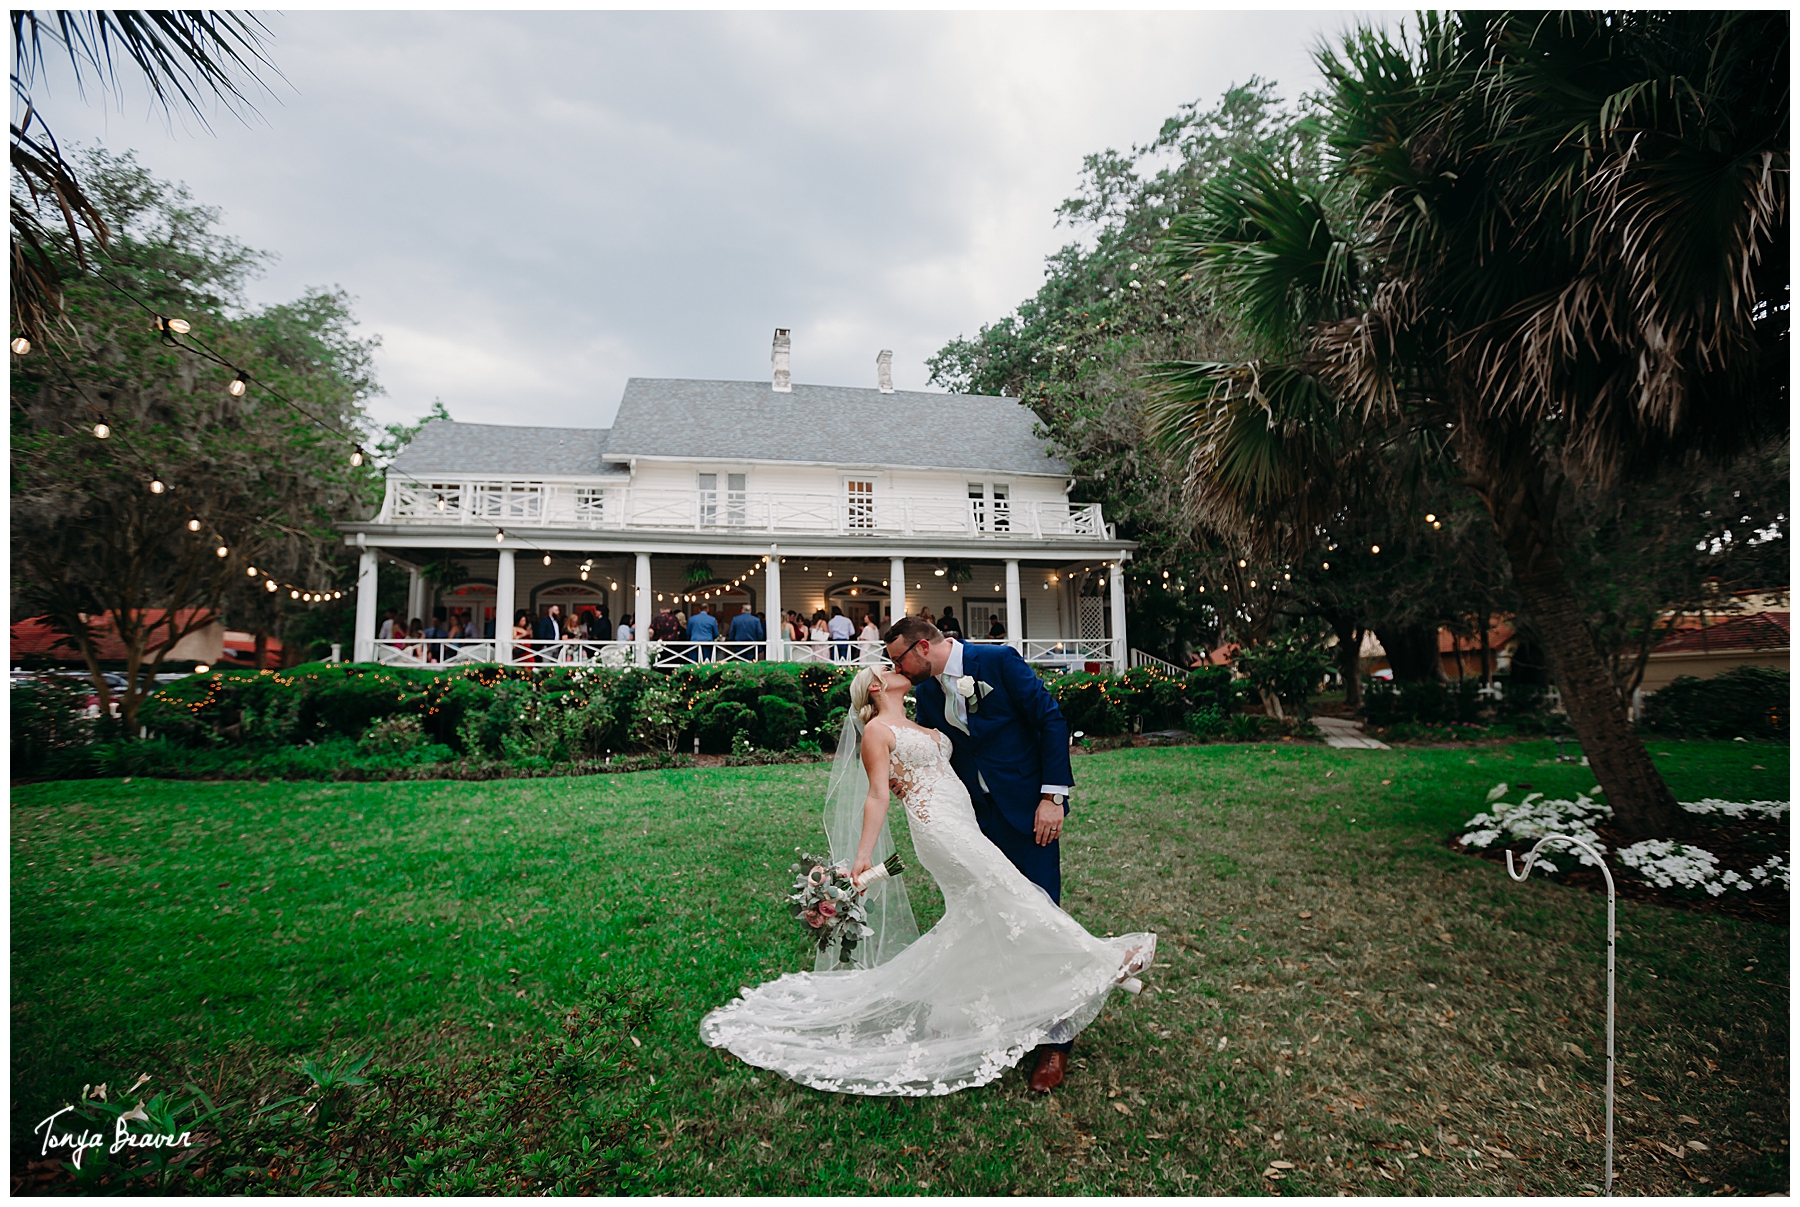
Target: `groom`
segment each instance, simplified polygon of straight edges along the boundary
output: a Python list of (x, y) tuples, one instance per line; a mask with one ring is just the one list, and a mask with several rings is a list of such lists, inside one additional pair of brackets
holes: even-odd
[[(916, 685), (917, 723), (947, 733), (953, 742), (951, 765), (968, 789), (980, 829), (1023, 874), (1060, 904), (1059, 844), (1072, 779), (1067, 725), (1055, 701), (1017, 651), (1007, 646), (971, 646), (947, 638), (928, 617), (909, 615), (896, 623), (882, 636), (889, 660)], [(1030, 1084), (1034, 1091), (1047, 1092), (1063, 1082), (1072, 1044), (1067, 1042), (1040, 1046)]]

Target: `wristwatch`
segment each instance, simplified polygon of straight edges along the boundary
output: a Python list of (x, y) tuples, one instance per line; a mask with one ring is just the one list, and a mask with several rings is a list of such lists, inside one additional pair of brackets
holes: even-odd
[(1055, 806), (1063, 806), (1066, 802), (1066, 796), (1061, 793), (1049, 794), (1048, 798)]

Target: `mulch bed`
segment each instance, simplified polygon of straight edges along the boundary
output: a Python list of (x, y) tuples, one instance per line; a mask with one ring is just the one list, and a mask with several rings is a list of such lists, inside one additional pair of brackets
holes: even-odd
[[(1701, 889), (1658, 888), (1609, 858), (1617, 896), (1662, 906), (1760, 921), (1780, 926), (1789, 925), (1789, 893), (1775, 885), (1763, 885), (1746, 892), (1733, 887), (1714, 898)], [(1716, 816), (1696, 818), (1701, 828), (1689, 841), (1717, 856), (1721, 866), (1746, 874), (1749, 869), (1764, 863), (1773, 852), (1788, 853), (1788, 826), (1759, 818), (1731, 819)], [(1520, 840), (1482, 850), (1466, 850), (1460, 841), (1461, 830), (1446, 835), (1443, 843), (1453, 851), (1504, 865), (1509, 848), (1514, 854), (1514, 869), (1523, 868), (1523, 858), (1535, 842)], [(1532, 876), (1603, 895), (1607, 884), (1600, 870), (1581, 865), (1549, 875), (1539, 865)], [(1604, 825), (1595, 828), (1609, 855), (1636, 840)], [(1568, 847), (1545, 848), (1558, 855), (1565, 866), (1572, 860)]]

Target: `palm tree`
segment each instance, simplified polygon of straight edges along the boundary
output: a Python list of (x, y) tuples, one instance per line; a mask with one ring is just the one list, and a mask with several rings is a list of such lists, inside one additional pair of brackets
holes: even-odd
[(256, 65), (274, 70), (263, 49), (268, 30), (255, 16), (239, 12), (198, 10), (12, 10), (13, 50), (11, 85), (19, 117), (11, 126), (11, 164), (16, 184), (11, 200), (11, 292), (15, 335), (40, 343), (61, 313), (63, 273), (53, 250), (54, 239), (38, 218), (44, 210), (67, 231), (68, 249), (80, 270), (88, 271), (90, 243), (104, 249), (112, 237), (96, 205), (87, 197), (78, 173), (65, 159), (55, 137), (31, 100), (31, 89), (45, 66), (46, 42), (66, 54), (78, 89), (95, 82), (104, 93), (117, 90), (120, 70), (135, 69), (165, 111), (181, 107), (206, 124), (202, 103), (209, 96), (230, 106), (249, 104), (236, 80), (240, 71), (253, 80)]
[[(1302, 427), (1363, 440), (1413, 440), (1447, 458), (1490, 513), (1521, 599), (1555, 662), (1564, 705), (1620, 827), (1633, 834), (1680, 834), (1686, 821), (1632, 728), (1570, 584), (1557, 531), (1558, 508), (1574, 482), (1627, 483), (1695, 458), (1728, 458), (1786, 429), (1787, 14), (1691, 12), (1424, 15), (1410, 39), (1361, 28), (1318, 56), (1329, 82), (1322, 120), (1331, 152), (1321, 181), (1304, 181), (1279, 164), (1243, 158), (1171, 232), (1164, 251), (1176, 269), (1231, 314), (1257, 356), (1246, 364), (1170, 364), (1160, 372), (1162, 432), (1185, 453), (1190, 485), (1203, 505), (1289, 506), (1302, 529), (1343, 461), (1339, 440), (1299, 437)], [(1290, 458), (1244, 456), (1258, 441), (1221, 435), (1259, 424)]]

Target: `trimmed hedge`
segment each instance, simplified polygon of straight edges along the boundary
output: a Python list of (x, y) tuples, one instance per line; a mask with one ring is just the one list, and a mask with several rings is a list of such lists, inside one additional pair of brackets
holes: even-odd
[(1156, 667), (1137, 667), (1121, 676), (1077, 673), (1051, 678), (1046, 683), (1068, 723), (1072, 734), (1078, 731), (1091, 736), (1111, 736), (1137, 730), (1148, 731), (1178, 727), (1217, 732), (1226, 717), (1237, 711), (1245, 691), (1242, 681), (1234, 681), (1229, 670), (1219, 667), (1202, 668), (1177, 676)]
[(1772, 739), (1785, 740), (1788, 734), (1789, 674), (1771, 667), (1739, 666), (1707, 680), (1683, 675), (1645, 699), (1643, 724), (1653, 732), (1686, 737)]
[[(849, 668), (770, 663), (697, 665), (665, 675), (641, 670), (581, 667), (513, 668), (485, 665), (445, 672), (316, 662), (286, 671), (229, 670), (182, 680), (147, 701), (139, 717), (156, 735), (187, 749), (318, 744), (334, 738), (362, 738), (373, 726), (391, 726), (395, 718), (414, 717), (426, 743), (448, 747), (454, 754), (527, 763), (592, 759), (635, 749), (689, 749), (696, 736), (707, 753), (727, 753), (740, 733), (752, 747), (778, 751), (832, 741), (848, 701)], [(670, 719), (659, 744), (644, 739), (638, 726), (643, 697), (656, 686)]]

